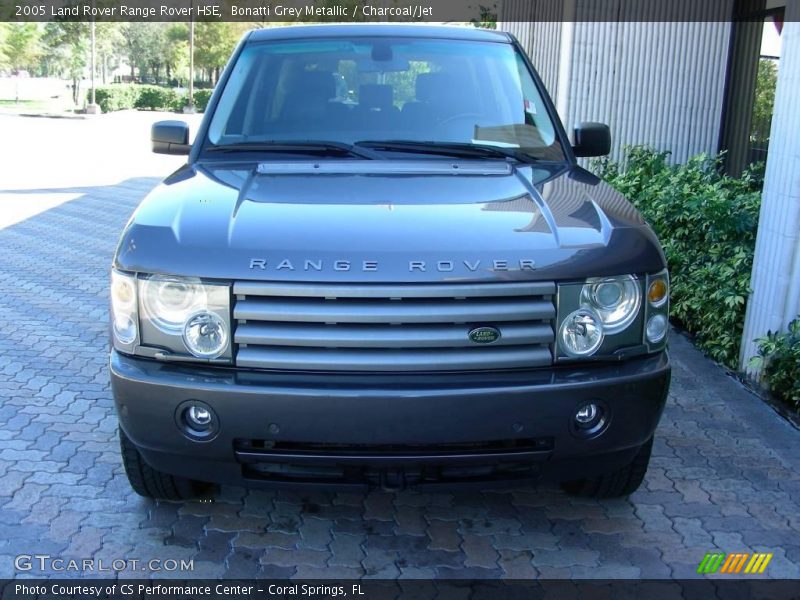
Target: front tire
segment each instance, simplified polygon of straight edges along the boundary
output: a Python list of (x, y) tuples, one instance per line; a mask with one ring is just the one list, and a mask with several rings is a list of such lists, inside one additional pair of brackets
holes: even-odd
[(626, 496), (631, 494), (639, 488), (647, 471), (652, 450), (653, 438), (651, 437), (639, 450), (631, 462), (623, 467), (613, 472), (600, 475), (594, 477), (571, 481), (562, 483), (562, 487), (567, 493), (575, 496), (595, 498), (599, 499)]
[(195, 499), (208, 493), (211, 488), (210, 484), (164, 473), (153, 468), (147, 464), (139, 451), (120, 427), (119, 431), (120, 448), (124, 469), (132, 489), (141, 496), (148, 498), (175, 501), (181, 501)]

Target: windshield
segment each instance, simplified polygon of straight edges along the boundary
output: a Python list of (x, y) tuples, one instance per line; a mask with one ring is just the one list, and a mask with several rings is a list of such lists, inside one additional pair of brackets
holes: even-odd
[(524, 155), (543, 160), (565, 160), (556, 129), (524, 61), (511, 44), (434, 39), (378, 38), (291, 40), (251, 44), (243, 49), (223, 92), (208, 130), (208, 143), (218, 147), (273, 142), (328, 141), (342, 143), (396, 141), (454, 143), (513, 148)]

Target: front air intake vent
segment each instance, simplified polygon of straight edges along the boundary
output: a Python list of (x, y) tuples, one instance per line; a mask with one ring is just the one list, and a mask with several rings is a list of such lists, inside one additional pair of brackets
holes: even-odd
[[(548, 282), (482, 284), (378, 285), (291, 284), (255, 282), (237, 282), (234, 286), (235, 302), (234, 307), (236, 355), (236, 366), (259, 369), (366, 372), (399, 372), (466, 371), (527, 368), (550, 365), (552, 358), (555, 284)], [(474, 335), (476, 329), (489, 330), (489, 336)]]

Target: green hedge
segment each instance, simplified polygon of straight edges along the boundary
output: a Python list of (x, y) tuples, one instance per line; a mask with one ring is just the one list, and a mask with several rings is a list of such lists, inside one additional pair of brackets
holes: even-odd
[(754, 364), (764, 364), (764, 378), (773, 393), (800, 413), (800, 316), (794, 320), (790, 323), (786, 332), (769, 332), (767, 336), (757, 340), (760, 356), (753, 360)]
[(134, 105), (134, 108), (145, 110), (180, 110), (185, 102), (185, 96), (178, 94), (174, 89), (155, 86), (140, 86), (139, 94)]
[[(110, 85), (96, 89), (96, 102), (104, 113), (129, 109), (174, 111), (180, 112), (186, 104), (187, 96), (183, 93), (178, 93), (175, 89), (151, 85)], [(198, 111), (203, 112), (207, 106), (212, 90), (196, 90), (193, 95), (195, 105)], [(87, 103), (90, 98), (91, 91), (87, 91)]]
[(627, 148), (622, 163), (599, 161), (596, 165), (598, 173), (634, 203), (657, 233), (664, 248), (671, 274), (671, 316), (680, 325), (693, 334), (697, 345), (716, 360), (736, 370), (748, 295), (760, 204), (760, 183), (749, 172), (739, 179), (720, 175), (720, 157), (696, 156), (683, 165), (672, 166), (667, 163), (668, 153), (642, 147)]
[(202, 89), (200, 90), (196, 90), (193, 95), (195, 107), (200, 112), (204, 112), (210, 99), (213, 90), (209, 89)]
[[(105, 87), (98, 87), (95, 94), (96, 102), (104, 113), (109, 112), (133, 108), (139, 93), (138, 86), (130, 85), (116, 85)], [(87, 102), (91, 102), (91, 90), (87, 90)]]

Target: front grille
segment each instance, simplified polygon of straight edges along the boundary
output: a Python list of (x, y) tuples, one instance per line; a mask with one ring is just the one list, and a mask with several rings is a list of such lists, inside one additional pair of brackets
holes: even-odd
[[(235, 302), (234, 307), (236, 355), (236, 366), (260, 369), (290, 370), (396, 372), (493, 370), (544, 366), (552, 363), (552, 353), (555, 285), (551, 282), (479, 284), (380, 285), (237, 282), (234, 286)], [(478, 344), (469, 339), (469, 330), (479, 326), (492, 326), (500, 331), (500, 338), (491, 344)]]
[(295, 442), (261, 439), (234, 439), (234, 449), (236, 453), (244, 453), (252, 458), (257, 457), (260, 452), (272, 456), (277, 454), (306, 455), (324, 457), (371, 456), (429, 456), (463, 454), (470, 455), (529, 452), (543, 452), (552, 450), (554, 443), (552, 437), (521, 438), (475, 442), (426, 443), (384, 444), (306, 442)]
[(410, 485), (450, 483), (468, 483), (498, 481), (530, 481), (539, 474), (542, 463), (550, 458), (554, 445), (553, 437), (495, 440), (483, 442), (404, 444), (304, 443), (259, 439), (234, 439), (234, 451), (245, 478), (279, 484), (301, 484), (328, 485), (336, 487), (351, 485), (379, 485), (386, 489), (400, 489)]

